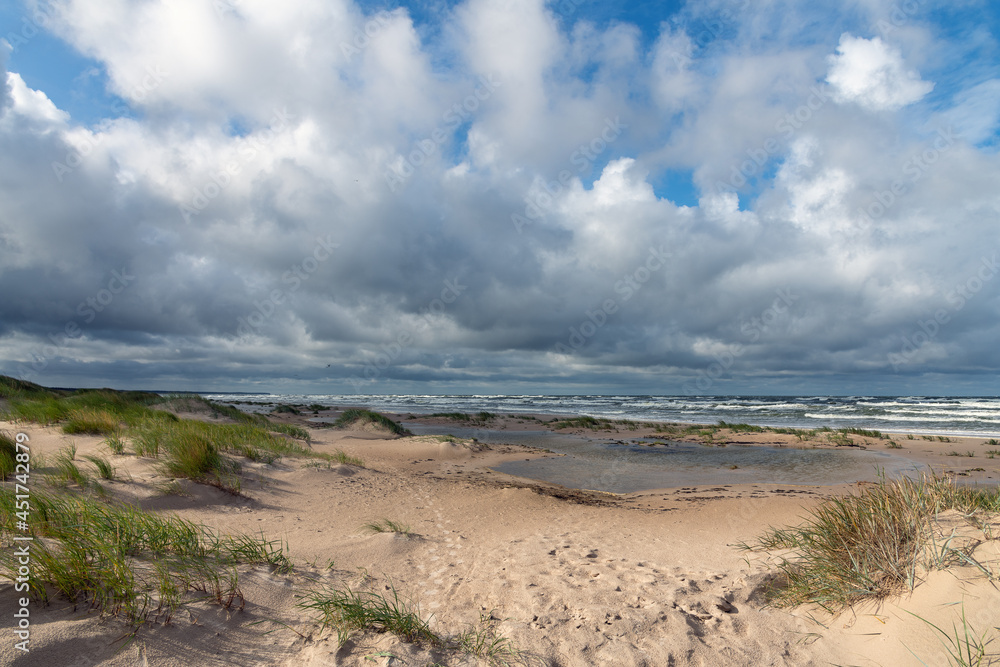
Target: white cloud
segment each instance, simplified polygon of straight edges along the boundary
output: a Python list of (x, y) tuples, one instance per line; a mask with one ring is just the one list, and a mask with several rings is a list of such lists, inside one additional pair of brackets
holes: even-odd
[(851, 36), (846, 33), (841, 36), (836, 55), (830, 56), (827, 82), (835, 88), (837, 100), (843, 103), (852, 102), (872, 111), (895, 110), (920, 100), (934, 88), (934, 84), (922, 80), (918, 72), (907, 68), (900, 52), (885, 43), (878, 36), (870, 40)]
[(32, 89), (27, 86), (19, 74), (9, 71), (6, 75), (6, 83), (10, 93), (13, 111), (32, 120), (55, 124), (65, 124), (69, 119), (69, 114), (57, 108), (44, 92)]
[[(558, 20), (541, 0), (468, 0), (431, 36), (401, 8), (373, 19), (349, 2), (243, 0), (221, 15), (196, 1), (162, 2), (92, 4), (66, 0), (58, 34), (96, 60), (111, 82), (141, 113), (84, 127), (13, 73), (0, 69), (14, 110), (0, 113), (0, 348), (16, 367), (106, 284), (111, 271), (133, 266), (137, 277), (64, 351), (64, 385), (99, 368), (109, 385), (142, 369), (152, 387), (160, 376), (225, 383), (299, 373), (310, 381), (341, 383), (403, 332), (415, 339), (382, 377), (410, 380), (573, 372), (620, 379), (641, 367), (696, 372), (715, 351), (746, 341), (739, 324), (769, 309), (779, 288), (800, 296), (781, 325), (765, 333), (743, 360), (765, 373), (825, 372), (832, 357), (847, 371), (885, 367), (901, 332), (937, 309), (995, 235), (1000, 157), (958, 141), (941, 151), (924, 134), (928, 121), (858, 113), (910, 104), (931, 89), (883, 42), (843, 36), (833, 61), (826, 31), (802, 36), (786, 27), (768, 42), (758, 32), (787, 16), (780, 2), (728, 17), (724, 38), (695, 45), (680, 20), (644, 41), (634, 27)], [(948, 349), (961, 332), (985, 367), (1000, 366), (984, 324), (997, 321), (995, 301), (983, 294), (962, 311), (967, 323), (940, 333)], [(996, 126), (993, 84), (958, 93), (950, 118), (974, 140)], [(552, 367), (550, 353), (593, 308), (611, 298), (621, 307), (566, 366)], [(657, 188), (690, 170), (701, 189), (697, 206), (679, 207)], [(859, 213), (913, 171), (911, 160), (932, 156), (886, 210), (868, 222)], [(672, 253), (637, 291), (615, 289), (648, 260), (651, 247)], [(454, 124), (447, 113), (492, 75), (502, 84)], [(384, 174), (411, 159), (412, 173), (402, 188), (390, 192)], [(269, 313), (252, 337), (236, 338), (238, 322), (254, 311)], [(428, 319), (448, 280), (463, 285), (461, 296)], [(550, 198), (520, 231), (510, 221), (544, 193)], [(715, 187), (743, 168), (749, 176), (732, 194)], [(206, 204), (186, 222), (180, 211), (199, 192)], [(51, 165), (70, 156), (77, 167), (57, 179)], [(315, 247), (330, 240), (340, 246), (313, 265)], [(826, 103), (824, 75), (841, 104)], [(279, 128), (271, 119), (284, 108), (290, 116)], [(859, 26), (838, 22), (834, 35)], [(666, 377), (657, 392), (679, 387)], [(165, 76), (146, 81), (158, 64)]]

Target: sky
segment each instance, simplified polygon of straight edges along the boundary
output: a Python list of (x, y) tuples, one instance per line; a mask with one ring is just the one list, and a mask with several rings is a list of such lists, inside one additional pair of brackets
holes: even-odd
[(292, 393), (523, 394), (998, 395), (1000, 382), (1000, 6), (988, 0), (731, 1), (598, 3), (592, 0), (487, 0), (404, 2), (324, 0), (29, 0), (0, 3), (0, 373), (52, 386)]

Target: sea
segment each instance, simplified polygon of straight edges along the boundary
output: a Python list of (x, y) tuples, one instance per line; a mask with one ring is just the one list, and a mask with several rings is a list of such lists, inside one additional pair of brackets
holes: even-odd
[(858, 396), (694, 396), (603, 395), (357, 395), (241, 393), (205, 393), (206, 397), (220, 402), (237, 403), (244, 409), (265, 412), (276, 404), (315, 404), (333, 407), (361, 406), (380, 411), (421, 415), (443, 412), (475, 413), (482, 411), (513, 414), (578, 415), (616, 419), (697, 424), (744, 423), (765, 426), (810, 429), (823, 428), (859, 428), (896, 433), (914, 433), (938, 435), (1000, 437), (1000, 397)]

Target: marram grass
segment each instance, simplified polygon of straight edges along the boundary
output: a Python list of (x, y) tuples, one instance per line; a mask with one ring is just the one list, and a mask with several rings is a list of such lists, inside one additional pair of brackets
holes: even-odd
[[(67, 393), (33, 391), (16, 383), (9, 383), (11, 397), (7, 415), (12, 419), (45, 424), (59, 423), (66, 433), (103, 435), (108, 448), (115, 454), (122, 455), (129, 444), (136, 455), (156, 459), (162, 473), (175, 478), (187, 478), (235, 493), (241, 491), (239, 457), (270, 465), (285, 456), (313, 458), (361, 466), (362, 462), (341, 452), (331, 454), (314, 452), (308, 445), (309, 433), (299, 426), (273, 423), (263, 415), (247, 414), (233, 407), (212, 402), (197, 396), (162, 397), (144, 392), (120, 392), (109, 390), (83, 390)], [(169, 412), (155, 408), (165, 401), (182, 401), (185, 407), (209, 409), (214, 414), (232, 419), (235, 423), (220, 423), (181, 419)], [(71, 457), (57, 459), (57, 478), (63, 483), (87, 487), (86, 474), (79, 470)], [(110, 468), (93, 460), (100, 477), (108, 478)], [(0, 442), (0, 474), (4, 471), (2, 442)]]
[(387, 417), (379, 413), (370, 410), (353, 408), (344, 411), (335, 422), (334, 426), (340, 428), (344, 428), (358, 424), (374, 424), (383, 428), (397, 435), (410, 435), (410, 432), (398, 423)]
[(508, 638), (498, 633), (496, 621), (491, 614), (481, 615), (479, 624), (454, 636), (447, 636), (434, 631), (428, 619), (423, 617), (417, 604), (401, 597), (394, 585), (390, 583), (385, 588), (386, 592), (353, 589), (349, 587), (328, 587), (311, 590), (304, 594), (298, 606), (317, 615), (321, 628), (331, 628), (337, 632), (338, 642), (341, 646), (356, 632), (391, 633), (403, 640), (479, 658), (492, 667), (503, 667), (528, 664), (528, 657)]
[[(104, 614), (121, 617), (136, 628), (149, 621), (168, 621), (178, 608), (191, 601), (209, 599), (228, 608), (243, 601), (236, 566), (245, 563), (265, 563), (285, 573), (292, 567), (282, 542), (268, 540), (262, 535), (222, 535), (210, 528), (177, 517), (156, 515), (129, 505), (111, 505), (87, 497), (32, 490), (32, 573), (30, 593), (37, 600), (47, 601), (51, 590), (75, 603), (88, 605)], [(16, 499), (12, 489), (0, 489), (0, 534), (6, 542), (12, 535), (25, 535), (16, 528)], [(0, 577), (16, 580), (19, 565), (12, 548), (0, 549)]]
[(362, 529), (368, 532), (375, 533), (398, 533), (408, 535), (412, 534), (411, 528), (407, 524), (384, 518), (379, 520), (373, 521), (365, 524)]
[(790, 550), (779, 561), (783, 582), (769, 590), (770, 601), (780, 606), (815, 603), (831, 611), (837, 611), (857, 602), (882, 599), (913, 588), (920, 567), (932, 542), (933, 519), (940, 512), (952, 509), (967, 513), (978, 511), (991, 513), (1000, 512), (1000, 490), (956, 486), (952, 480), (931, 476), (923, 476), (916, 480), (905, 478), (891, 481), (881, 478), (877, 483), (864, 486), (859, 493), (832, 499), (815, 508), (804, 524), (796, 528), (772, 529), (752, 543), (740, 545), (745, 549), (757, 551)]

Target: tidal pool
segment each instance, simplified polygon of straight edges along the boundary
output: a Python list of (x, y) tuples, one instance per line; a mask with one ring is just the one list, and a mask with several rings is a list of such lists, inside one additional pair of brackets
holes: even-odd
[(881, 469), (889, 478), (915, 472), (916, 468), (911, 461), (888, 453), (851, 449), (824, 449), (728, 445), (724, 447), (672, 442), (668, 445), (647, 446), (630, 439), (628, 444), (617, 444), (613, 440), (556, 434), (544, 431), (503, 431), (406, 424), (416, 434), (450, 434), (460, 437), (474, 437), (487, 444), (522, 444), (548, 449), (561, 455), (526, 461), (513, 461), (492, 468), (499, 472), (559, 484), (566, 487), (624, 493), (653, 489), (700, 485), (753, 484), (831, 485), (876, 479)]

